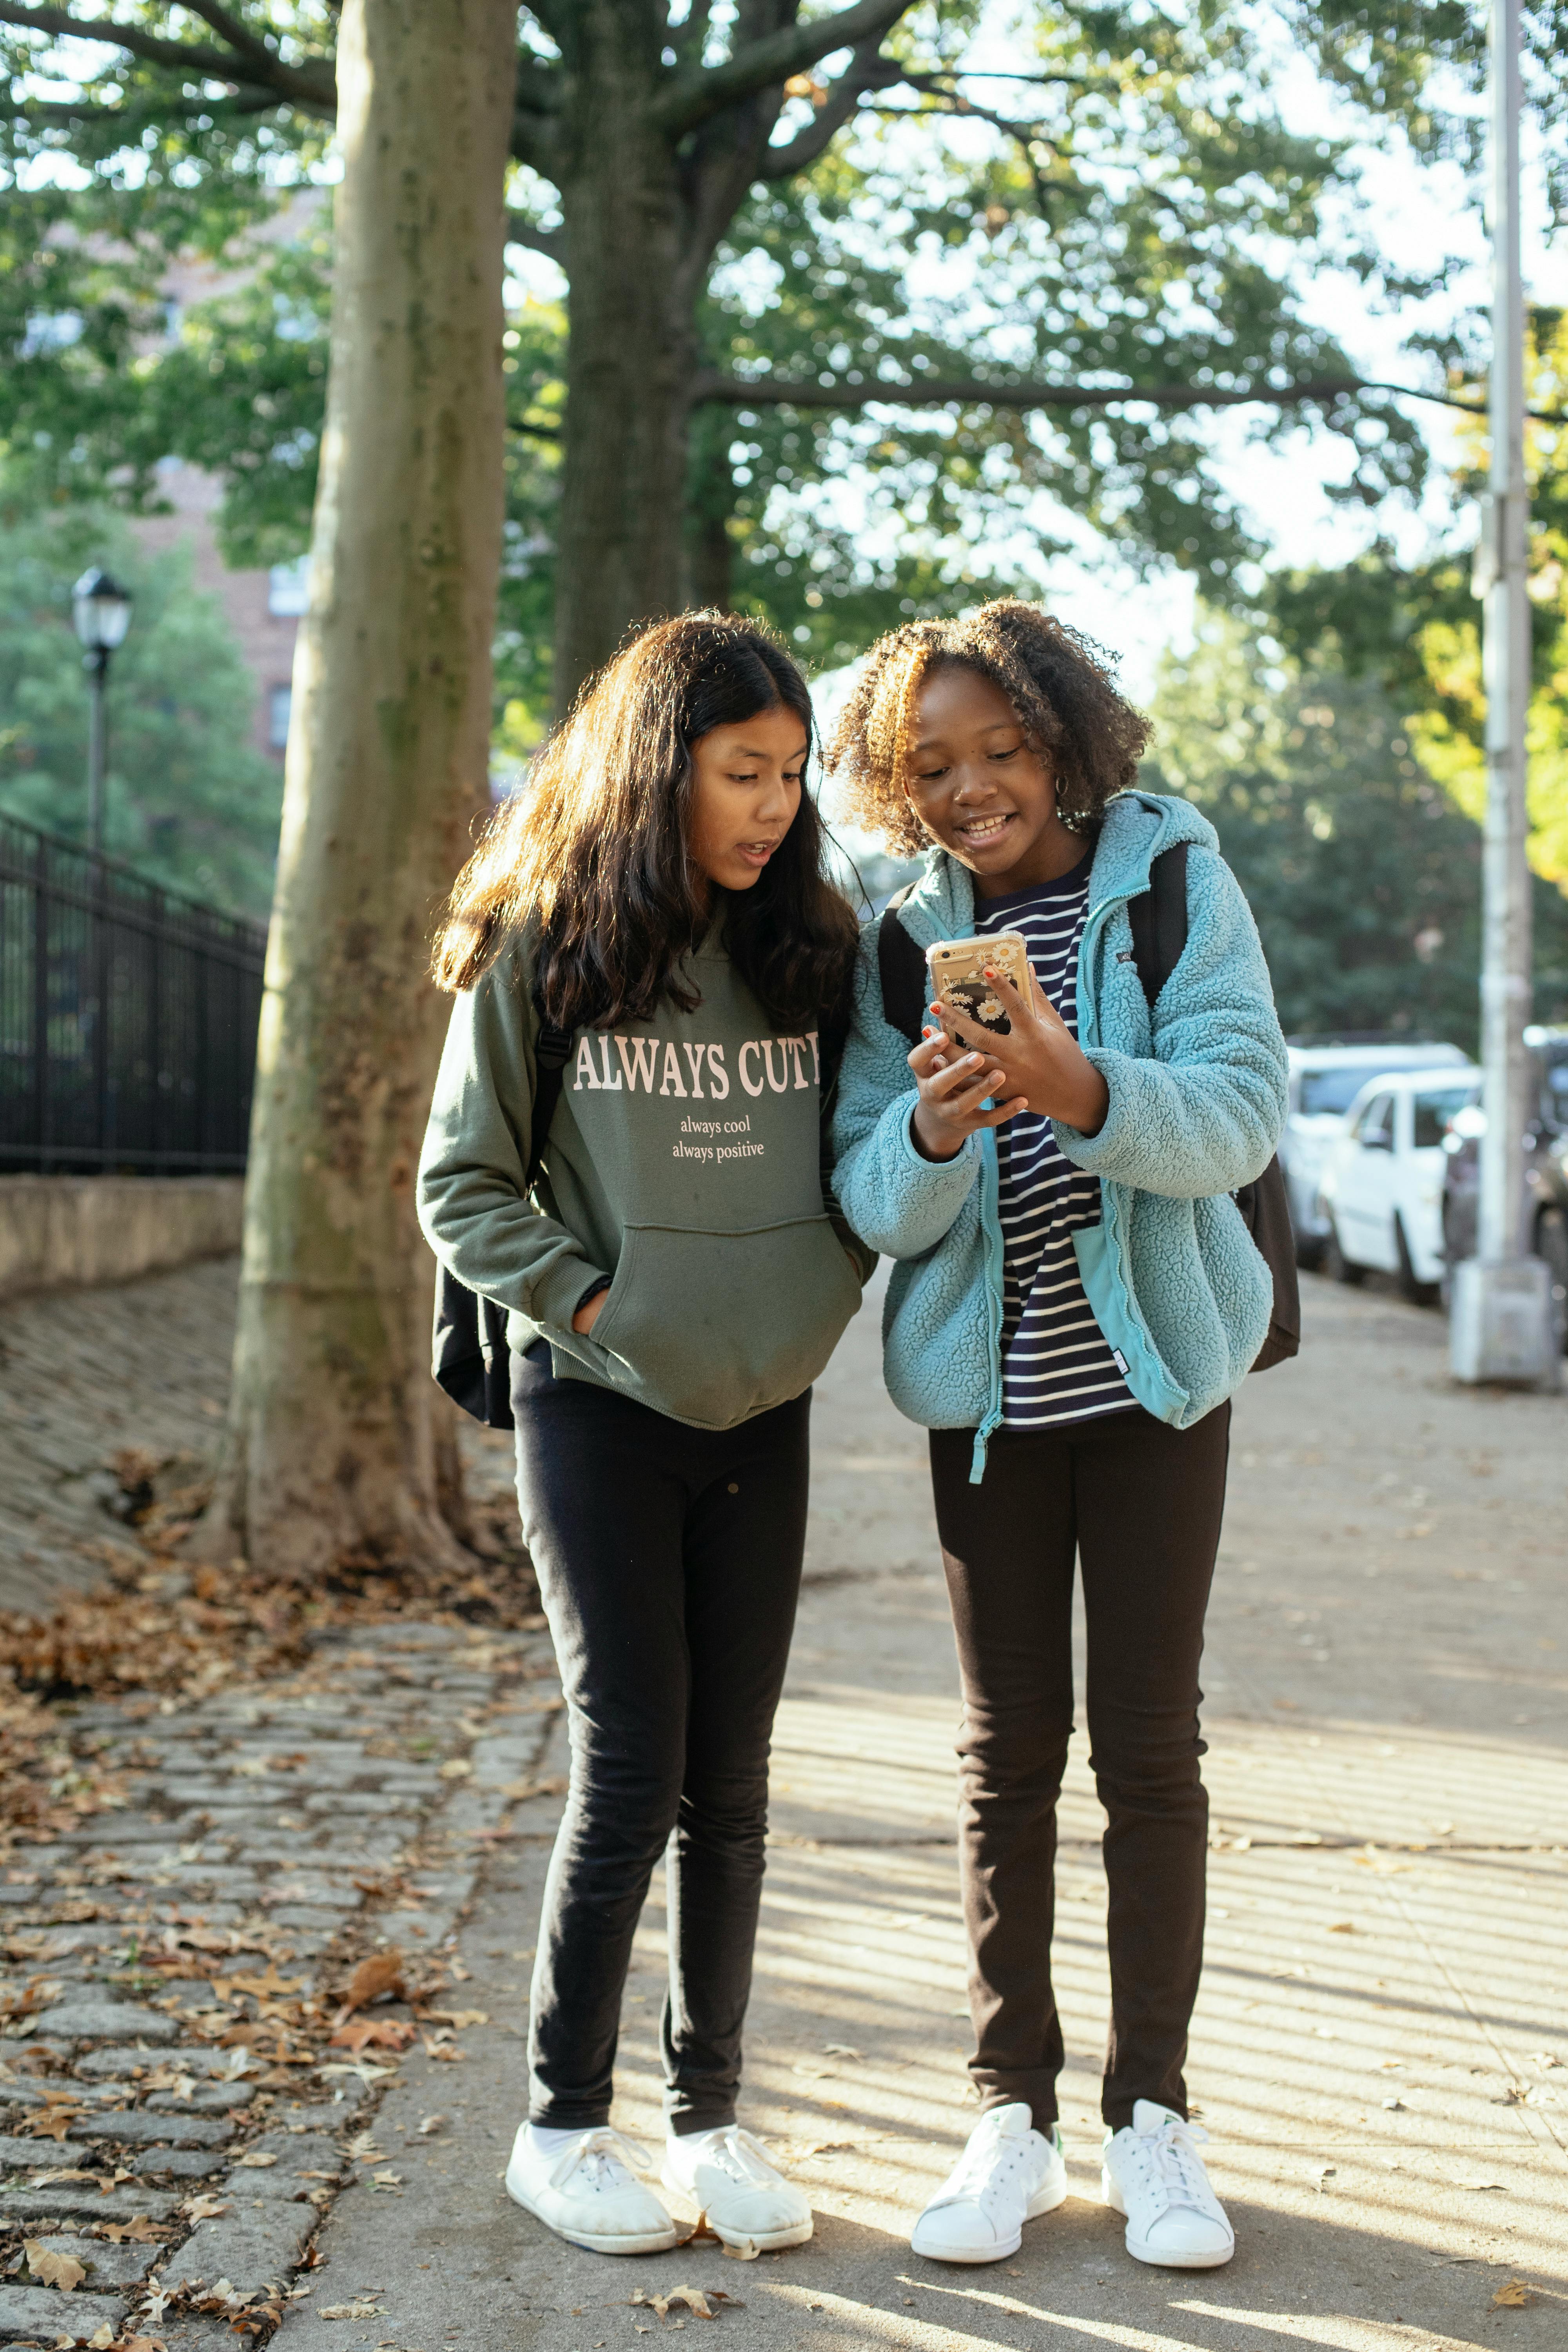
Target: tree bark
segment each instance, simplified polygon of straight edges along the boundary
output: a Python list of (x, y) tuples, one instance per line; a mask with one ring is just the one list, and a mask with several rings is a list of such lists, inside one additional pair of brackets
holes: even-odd
[(313, 538), (310, 607), (298, 646), (280, 849), (260, 1033), (226, 1471), (204, 1538), (277, 1573), (310, 1579), (340, 1559), (405, 1563), (450, 1554), (461, 1510), (452, 1415), (427, 1372), (433, 1267), (416, 1223), (413, 1180), (447, 1008), (426, 979), (430, 925), (487, 803), (491, 643), (501, 540), (503, 192), (515, 71), (515, 0), (346, 0), (338, 62), (342, 151), (329, 395)]
[(555, 701), (564, 711), (587, 677), (615, 651), (630, 622), (676, 612), (682, 604), (682, 531), (690, 385), (697, 370), (694, 304), (682, 280), (683, 204), (675, 147), (651, 121), (650, 98), (660, 83), (660, 10), (634, 0), (576, 0), (568, 42), (574, 86), (580, 94), (555, 173), (564, 225), (564, 265), (572, 289), (567, 371), (567, 428), (563, 462), (559, 537), (571, 558), (560, 567), (555, 614)]

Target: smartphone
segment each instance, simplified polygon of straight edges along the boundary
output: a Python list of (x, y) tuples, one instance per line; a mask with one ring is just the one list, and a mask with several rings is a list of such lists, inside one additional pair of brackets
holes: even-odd
[[(1010, 1024), (1002, 1000), (984, 976), (986, 966), (1006, 974), (1026, 1001), (1029, 993), (1027, 946), (1022, 933), (1004, 931), (984, 937), (934, 943), (926, 952), (931, 996), (992, 1035), (1010, 1034)], [(954, 1043), (967, 1047), (967, 1041), (954, 1029)]]

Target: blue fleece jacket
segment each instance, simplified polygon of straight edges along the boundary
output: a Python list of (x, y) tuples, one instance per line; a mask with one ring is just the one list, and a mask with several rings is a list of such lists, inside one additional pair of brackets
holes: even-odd
[[(1102, 1222), (1073, 1235), (1089, 1300), (1139, 1402), (1158, 1418), (1182, 1429), (1200, 1420), (1240, 1385), (1268, 1334), (1272, 1280), (1231, 1195), (1268, 1166), (1287, 1115), (1287, 1059), (1256, 924), (1206, 819), (1177, 798), (1131, 792), (1112, 798), (1096, 846), (1076, 983), (1079, 1043), (1109, 1086), (1109, 1113), (1094, 1137), (1054, 1122), (1063, 1153), (1101, 1180)], [(895, 1259), (882, 1326), (887, 1385), (900, 1412), (927, 1427), (975, 1427), (974, 1480), (984, 1475), (986, 1441), (1002, 1419), (1003, 1248), (994, 1139), (989, 1129), (971, 1137), (953, 1160), (933, 1164), (917, 1152), (909, 1128), (915, 1101), (907, 1038), (883, 1017), (874, 923), (863, 932), (856, 981), (856, 1018), (840, 1074), (834, 1132), (836, 1192), (848, 1223), (869, 1246)], [(1134, 963), (1128, 900), (1149, 888), (1153, 856), (1186, 840), (1188, 944), (1151, 1013)], [(972, 877), (942, 850), (931, 852), (926, 874), (896, 917), (920, 946), (974, 933)]]

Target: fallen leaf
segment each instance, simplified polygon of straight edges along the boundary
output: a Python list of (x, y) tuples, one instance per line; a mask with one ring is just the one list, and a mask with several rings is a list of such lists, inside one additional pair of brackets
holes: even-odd
[(447, 2123), (448, 2117), (439, 2114), (433, 2114), (423, 2118), (416, 2128), (420, 2136), (428, 2136), (436, 2132)]
[(440, 1767), (439, 1777), (445, 1780), (455, 1780), (470, 1776), (474, 1769), (472, 1761), (463, 1759), (450, 1759)]
[(37, 2113), (24, 2120), (19, 2126), (21, 2135), (40, 2138), (48, 2137), (59, 2142), (64, 2140), (71, 2126), (83, 2111), (79, 2106), (56, 2105), (44, 2112)]
[(743, 2262), (751, 2262), (759, 2259), (761, 2250), (754, 2241), (747, 2239), (739, 2242), (722, 2242), (721, 2251), (724, 2257)]
[(147, 2215), (137, 2215), (128, 2223), (101, 2224), (101, 2233), (106, 2239), (117, 2243), (127, 2242), (147, 2242), (160, 2241), (162, 2232)]
[(417, 2028), (412, 2021), (389, 2018), (376, 2021), (350, 2019), (337, 2028), (331, 2036), (330, 2046), (347, 2048), (356, 2053), (368, 2045), (399, 2051), (407, 2048), (416, 2037)]
[(1519, 2308), (1527, 2305), (1532, 2299), (1531, 2293), (1524, 2282), (1516, 2278), (1510, 2278), (1499, 2287), (1491, 2298), (1491, 2307)]
[(373, 2187), (379, 2189), (400, 2189), (404, 2177), (398, 2172), (389, 2169), (374, 2171), (372, 2176)]
[(227, 2200), (216, 2194), (202, 2193), (193, 2199), (184, 2209), (186, 2218), (194, 2222), (219, 2217), (231, 2210)]
[(1507, 2184), (1500, 2181), (1481, 2179), (1459, 2179), (1455, 2185), (1464, 2189), (1476, 2192), (1498, 2191), (1507, 2193)]
[(322, 2320), (359, 2320), (384, 2315), (384, 2307), (367, 2300), (357, 2300), (350, 2303), (327, 2306), (317, 2306), (317, 2317)]
[(540, 1797), (550, 1797), (564, 1794), (569, 1783), (564, 1775), (535, 1780), (523, 1780), (505, 1784), (500, 1792), (509, 1801), (519, 1802)]
[(182, 2100), (190, 2100), (195, 2087), (195, 2077), (163, 2065), (147, 2077), (140, 2086), (143, 2092), (166, 2091)]
[(679, 2285), (664, 2295), (647, 2296), (638, 2293), (630, 2297), (630, 2304), (652, 2308), (660, 2318), (667, 2317), (672, 2307), (682, 2305), (695, 2315), (710, 2320), (718, 2316), (715, 2305), (726, 2304), (736, 2309), (744, 2308), (743, 2305), (722, 2289), (711, 2288), (706, 2291), (688, 2285)]
[(26, 2255), (29, 2274), (45, 2285), (54, 2285), (66, 2294), (71, 2293), (87, 2275), (86, 2267), (72, 2255), (49, 2251), (38, 2240), (26, 2240)]
[(1329, 1932), (1336, 1934), (1352, 1934), (1359, 1932), (1352, 1921), (1347, 1920), (1331, 1924)]
[(384, 1953), (374, 1954), (358, 1963), (342, 1996), (344, 2016), (403, 1988), (404, 1958), (400, 1949), (394, 1948)]
[(423, 2013), (430, 2019), (447, 2023), (459, 2032), (470, 2026), (488, 2024), (489, 2021), (489, 2012), (475, 2009), (453, 2011), (437, 2010), (431, 2009)]
[(242, 2155), (237, 2159), (237, 2168), (268, 2168), (277, 2165), (279, 2159), (276, 2153), (253, 2149)]
[(90, 2352), (110, 2352), (117, 2340), (116, 2330), (105, 2320), (85, 2341)]
[(826, 2054), (835, 2055), (858, 2061), (863, 2059), (864, 2053), (858, 2047), (834, 2042), (830, 2042), (823, 2046)]

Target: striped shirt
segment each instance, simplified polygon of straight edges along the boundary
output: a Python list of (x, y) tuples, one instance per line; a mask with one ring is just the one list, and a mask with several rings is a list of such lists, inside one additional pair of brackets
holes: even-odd
[[(1076, 1167), (1058, 1149), (1049, 1118), (1025, 1111), (996, 1129), (1004, 1261), (1003, 1388), (1005, 1426), (1024, 1429), (1054, 1426), (1132, 1408), (1135, 1402), (1094, 1318), (1079, 1271), (1071, 1234), (1101, 1220), (1099, 1180)], [(1088, 909), (1090, 858), (1087, 854), (1078, 866), (1054, 881), (977, 905), (976, 934), (1010, 930), (1022, 933), (1042, 990), (1076, 1036), (1076, 960)]]

